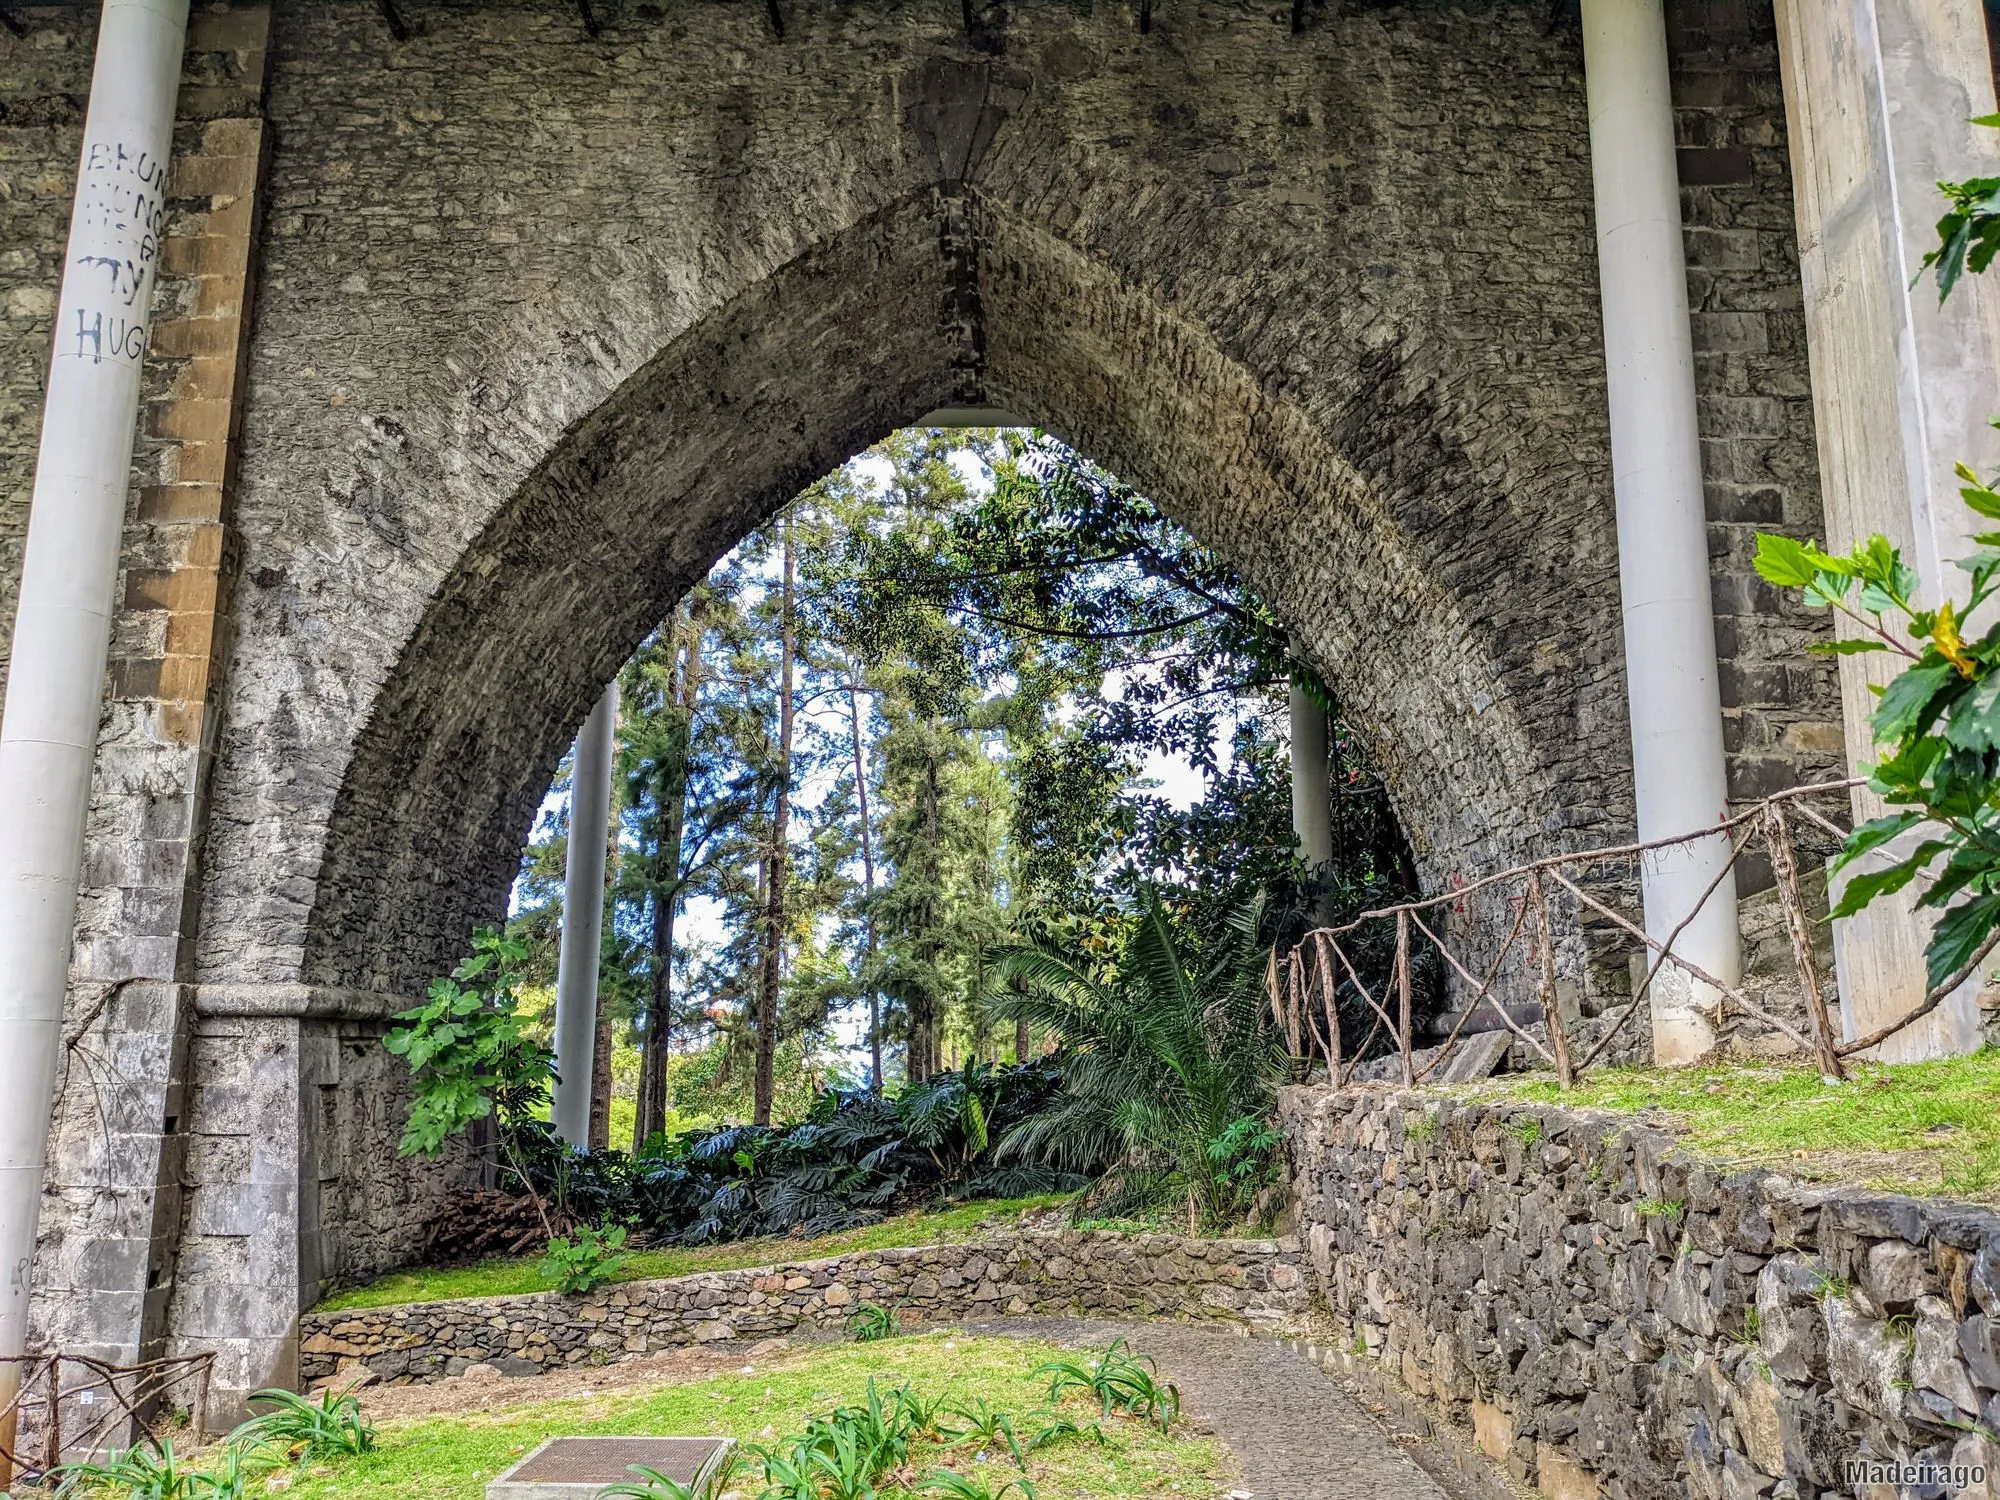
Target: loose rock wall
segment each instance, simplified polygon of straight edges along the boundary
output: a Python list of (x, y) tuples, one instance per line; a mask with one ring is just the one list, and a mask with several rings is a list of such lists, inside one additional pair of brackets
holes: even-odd
[(1555, 1500), (1638, 1500), (1681, 1495), (1713, 1500), (1894, 1493), (1849, 1477), (1850, 1460), (1950, 1465), (1899, 1491), (1907, 1496), (2000, 1495), (2000, 1215), (1989, 1210), (1845, 1188), (1808, 1188), (1766, 1169), (1731, 1173), (1675, 1150), (1671, 1136), (1610, 1115), (1382, 1090), (1292, 1089), (1282, 1102), (1307, 1253), (1335, 1325), (1330, 1364), (1375, 1362), (1472, 1431), (1480, 1449)]
[(877, 1304), (916, 1324), (980, 1315), (1094, 1313), (1213, 1319), (1274, 1331), (1304, 1316), (1310, 1297), (1301, 1249), (1295, 1241), (1199, 1241), (1164, 1235), (1059, 1232), (1003, 1235), (979, 1243), (882, 1250), (776, 1266), (613, 1285), (577, 1297), (555, 1293), (449, 1301), (306, 1315), (301, 1324), (300, 1377), (308, 1383), (362, 1368), (394, 1383), (412, 1383), (460, 1373), (473, 1363), (492, 1363), (508, 1373), (535, 1373), (566, 1365), (604, 1362), (692, 1344), (843, 1327), (862, 1304)]

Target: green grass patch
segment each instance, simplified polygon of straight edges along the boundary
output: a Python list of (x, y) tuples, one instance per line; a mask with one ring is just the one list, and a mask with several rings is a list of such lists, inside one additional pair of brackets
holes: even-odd
[(1744, 1065), (1682, 1070), (1606, 1070), (1589, 1074), (1568, 1092), (1546, 1078), (1501, 1079), (1455, 1092), (1634, 1114), (1673, 1128), (1689, 1149), (1731, 1164), (1762, 1164), (1807, 1177), (1852, 1180), (1894, 1191), (1990, 1200), (2000, 1198), (2000, 1052), (1989, 1050), (1965, 1057), (1910, 1064), (1852, 1064), (1849, 1082), (1829, 1085), (1813, 1069)]
[[(1048, 1380), (1028, 1372), (1064, 1351), (1036, 1342), (932, 1334), (817, 1350), (756, 1371), (655, 1389), (540, 1403), (441, 1418), (382, 1423), (377, 1449), (364, 1456), (306, 1470), (286, 1493), (297, 1500), (482, 1500), (485, 1484), (547, 1437), (562, 1435), (718, 1435), (754, 1444), (788, 1438), (839, 1404), (861, 1404), (871, 1377), (883, 1388), (907, 1382), (925, 1395), (969, 1404), (977, 1399), (1011, 1415), (1016, 1432), (1033, 1432), (1032, 1414), (1047, 1408)], [(1229, 1471), (1226, 1450), (1177, 1426), (1169, 1436), (1136, 1419), (1115, 1416), (1102, 1422), (1109, 1444), (1071, 1440), (1028, 1455), (1028, 1473), (1044, 1500), (1111, 1500), (1115, 1497), (1212, 1496)], [(927, 1443), (912, 1468), (919, 1473), (940, 1468), (993, 1477), (994, 1488), (1017, 1471), (1006, 1452)], [(1096, 1403), (1070, 1396), (1061, 1410), (1079, 1423), (1098, 1419)], [(754, 1495), (761, 1485), (739, 1475), (733, 1491)]]
[[(641, 1250), (628, 1253), (613, 1279), (622, 1282), (745, 1268), (873, 1250), (970, 1241), (992, 1230), (1012, 1228), (1025, 1212), (1064, 1205), (1069, 1200), (1058, 1194), (1015, 1199), (972, 1202), (937, 1211), (904, 1215), (856, 1229), (808, 1239), (790, 1236), (738, 1241), (709, 1246)], [(449, 1299), (538, 1293), (554, 1289), (537, 1255), (496, 1259), (458, 1268), (420, 1268), (394, 1273), (360, 1286), (334, 1293), (318, 1305), (318, 1311), (334, 1311)]]

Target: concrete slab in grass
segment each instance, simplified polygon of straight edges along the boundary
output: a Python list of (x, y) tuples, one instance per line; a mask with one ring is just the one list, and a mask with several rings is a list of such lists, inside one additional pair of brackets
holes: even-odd
[(608, 1486), (640, 1480), (633, 1470), (642, 1466), (683, 1485), (696, 1497), (705, 1497), (722, 1470), (734, 1443), (731, 1439), (711, 1437), (594, 1436), (590, 1437), (556, 1437), (545, 1442), (487, 1486), (487, 1500), (595, 1500)]

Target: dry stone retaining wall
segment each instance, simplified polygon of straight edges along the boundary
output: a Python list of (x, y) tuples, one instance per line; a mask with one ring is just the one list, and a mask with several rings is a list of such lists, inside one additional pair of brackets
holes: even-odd
[(1274, 1331), (1301, 1319), (1311, 1296), (1297, 1241), (1184, 1239), (1178, 1236), (1060, 1232), (1007, 1234), (978, 1243), (881, 1250), (775, 1266), (614, 1285), (580, 1296), (544, 1293), (309, 1314), (301, 1321), (300, 1376), (308, 1383), (363, 1366), (380, 1378), (404, 1384), (460, 1373), (473, 1363), (491, 1363), (510, 1373), (535, 1373), (564, 1365), (602, 1362), (693, 1344), (843, 1327), (862, 1304), (877, 1304), (916, 1324), (980, 1315), (1100, 1313), (1214, 1319)]
[[(1788, 1500), (1837, 1494), (1992, 1497), (2000, 1493), (2000, 1219), (1992, 1210), (1844, 1188), (1809, 1188), (1765, 1169), (1731, 1173), (1675, 1150), (1670, 1136), (1616, 1116), (1385, 1090), (1289, 1089), (1282, 1104), (1308, 1255), (1335, 1326), (1327, 1363), (1383, 1368), (1473, 1433), (1481, 1450), (1554, 1499)], [(1854, 1459), (1950, 1464), (1956, 1477), (1887, 1489), (1849, 1482), (1843, 1465)]]

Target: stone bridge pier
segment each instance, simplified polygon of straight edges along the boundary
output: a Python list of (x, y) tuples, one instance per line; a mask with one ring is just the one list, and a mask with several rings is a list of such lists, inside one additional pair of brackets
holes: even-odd
[[(0, 885), (77, 894), (61, 1028), (13, 970), (25, 929), (0, 905), (0, 1022), (59, 1060), (57, 1105), (6, 1103), (17, 1060), (0, 1058), (0, 1173), (40, 1186), (38, 1216), (0, 1209), (0, 1351), (35, 1341), (118, 1358), (218, 1349), (220, 1405), (296, 1375), (296, 1316), (329, 1285), (405, 1262), (453, 1174), (396, 1158), (405, 1097), (379, 1035), (504, 904), (523, 838), (564, 747), (620, 661), (717, 557), (814, 479), (887, 432), (942, 407), (999, 407), (1050, 429), (1142, 489), (1239, 564), (1363, 724), (1428, 884), (1649, 829), (1685, 771), (1703, 807), (1838, 773), (1857, 733), (1832, 664), (1803, 653), (1828, 627), (1753, 576), (1754, 533), (1822, 536), (1927, 526), (1953, 459), (2000, 459), (1978, 425), (1993, 372), (1985, 292), (1941, 313), (1908, 287), (1925, 228), (1924, 181), (1990, 169), (1991, 145), (1957, 122), (1995, 107), (1977, 0), (1586, 0), (1581, 13), (1526, 0), (1306, 1), (1105, 3), (626, 3), (198, 0), (187, 24), (104, 679), (62, 688), (98, 705), (80, 866), (23, 871), (6, 850), (63, 843), (16, 813), (5, 748), (38, 736), (28, 688), (37, 579), (63, 562), (26, 536), (49, 366), (84, 292), (64, 243), (90, 100), (96, 5), (14, 4), (0, 54), (0, 624), (10, 695), (0, 730)], [(1573, 960), (1595, 994), (1625, 985), (1627, 950), (1610, 939)]]

